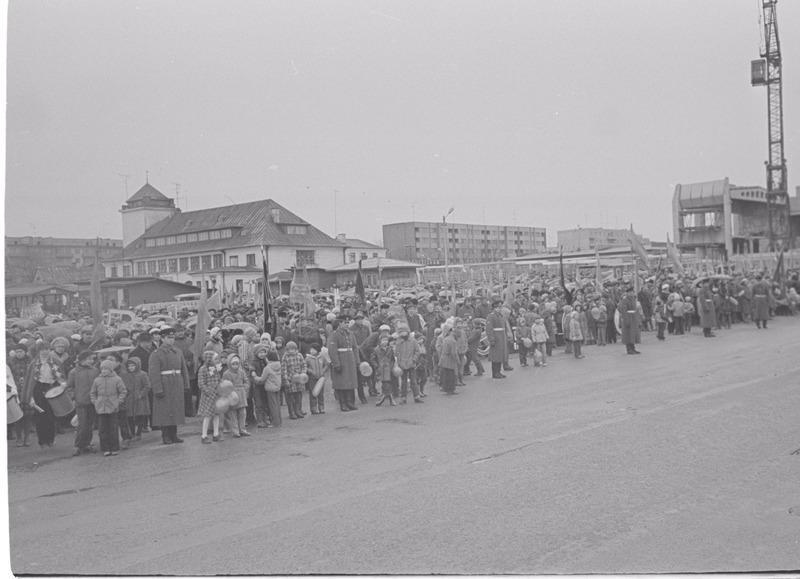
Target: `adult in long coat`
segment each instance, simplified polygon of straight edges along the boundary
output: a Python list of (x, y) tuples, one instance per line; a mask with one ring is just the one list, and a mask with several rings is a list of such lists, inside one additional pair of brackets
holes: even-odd
[(181, 350), (174, 346), (175, 336), (175, 330), (171, 328), (162, 330), (162, 341), (159, 347), (149, 356), (149, 378), (154, 397), (153, 404), (152, 425), (161, 427), (163, 445), (184, 442), (177, 434), (177, 426), (185, 423), (184, 393), (190, 386), (188, 369)]
[(636, 333), (638, 326), (639, 313), (638, 315), (636, 295), (633, 286), (628, 286), (624, 295), (617, 306), (617, 310), (619, 314), (621, 339), (626, 347), (627, 354), (639, 354), (640, 352), (635, 349)]
[(505, 375), (501, 373), (501, 367), (505, 364), (508, 357), (506, 327), (506, 321), (501, 312), (502, 300), (494, 300), (492, 303), (493, 311), (486, 317), (486, 332), (490, 348), (489, 349), (488, 357), (492, 367), (492, 378), (505, 378)]
[(698, 313), (700, 318), (700, 324), (703, 329), (704, 337), (715, 337), (712, 331), (712, 327), (716, 324), (716, 311), (712, 292), (707, 281), (702, 283), (700, 290), (698, 291), (697, 302)]
[(753, 318), (758, 328), (764, 327), (766, 330), (769, 316), (770, 286), (763, 280), (763, 275), (758, 274), (756, 283), (752, 285), (753, 309)]
[(355, 338), (346, 324), (347, 316), (340, 315), (333, 324), (334, 328), (327, 345), (332, 368), (332, 385), (340, 404), (341, 411), (357, 410), (355, 403), (355, 392), (358, 382), (358, 367), (360, 363), (360, 357), (357, 343)]

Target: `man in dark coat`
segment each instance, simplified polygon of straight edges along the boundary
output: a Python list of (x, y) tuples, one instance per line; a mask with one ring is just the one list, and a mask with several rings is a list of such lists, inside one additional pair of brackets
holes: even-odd
[(619, 313), (621, 336), (622, 341), (626, 347), (627, 354), (638, 354), (642, 353), (635, 349), (635, 336), (638, 324), (637, 300), (633, 285), (626, 287), (625, 294), (620, 301), (617, 307)]
[(183, 443), (182, 439), (178, 437), (177, 426), (185, 423), (184, 392), (189, 389), (190, 378), (186, 362), (182, 353), (174, 344), (175, 340), (175, 329), (165, 327), (162, 331), (162, 341), (160, 347), (149, 356), (149, 379), (154, 395), (152, 414), (152, 425), (161, 427), (162, 439), (163, 444)]
[(347, 315), (339, 315), (333, 324), (334, 329), (328, 342), (328, 350), (332, 368), (332, 381), (334, 390), (340, 405), (341, 411), (357, 410), (355, 403), (355, 391), (358, 385), (358, 368), (360, 361), (358, 346), (354, 337), (347, 325)]
[(763, 280), (763, 276), (759, 274), (756, 282), (752, 287), (753, 309), (753, 318), (756, 322), (757, 328), (761, 328), (763, 322), (763, 328), (767, 330), (767, 326), (769, 315), (769, 307), (770, 289), (769, 285)]
[(501, 307), (503, 303), (500, 299), (492, 302), (493, 311), (486, 317), (486, 332), (490, 347), (488, 357), (492, 367), (492, 378), (498, 379), (507, 377), (501, 371), (502, 366), (506, 363), (507, 357), (507, 346), (506, 321), (501, 312)]
[(703, 330), (704, 337), (715, 337), (712, 328), (716, 322), (716, 312), (713, 295), (709, 285), (708, 281), (704, 281), (698, 293), (697, 300), (697, 306), (700, 319), (700, 323)]

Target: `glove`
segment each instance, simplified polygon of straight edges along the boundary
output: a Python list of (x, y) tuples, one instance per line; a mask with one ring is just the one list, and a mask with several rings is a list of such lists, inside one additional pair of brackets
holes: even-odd
[(161, 391), (162, 392), (157, 392), (155, 393), (155, 397), (161, 399), (165, 398), (166, 394), (165, 392)]

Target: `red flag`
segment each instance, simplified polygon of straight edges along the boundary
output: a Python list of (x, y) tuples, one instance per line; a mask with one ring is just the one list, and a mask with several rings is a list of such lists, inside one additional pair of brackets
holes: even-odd
[(366, 301), (364, 284), (362, 274), (362, 260), (358, 260), (358, 267), (355, 282), (355, 291), (356, 295), (360, 298), (362, 302)]
[(269, 284), (268, 258), (267, 247), (264, 245), (261, 246), (263, 276), (263, 286), (262, 291), (264, 323), (264, 331), (272, 334), (275, 327), (277, 327), (273, 316), (272, 299)]

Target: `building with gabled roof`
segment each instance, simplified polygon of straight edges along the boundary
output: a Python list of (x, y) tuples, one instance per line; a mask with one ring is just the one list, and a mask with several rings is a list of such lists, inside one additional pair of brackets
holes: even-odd
[(107, 277), (157, 276), (161, 278), (197, 286), (205, 279), (206, 286), (234, 292), (259, 292), (262, 279), (261, 245), (266, 246), (270, 273), (306, 266), (310, 270), (324, 270), (344, 263), (345, 244), (329, 236), (275, 201), (269, 199), (185, 212), (175, 207), (174, 202), (148, 183), (127, 200), (121, 211), (125, 244), (121, 258), (104, 262)]
[(347, 238), (345, 234), (337, 234), (336, 239), (345, 245), (345, 263), (356, 263), (359, 259), (378, 258), (387, 258), (387, 249), (378, 245), (374, 244), (355, 238)]

